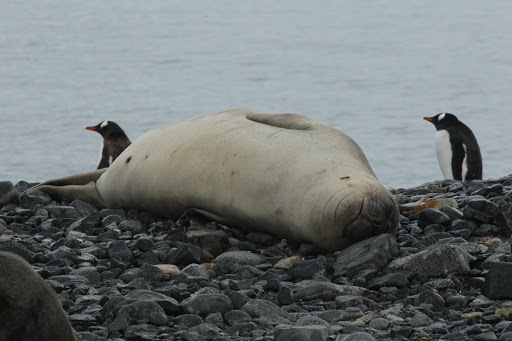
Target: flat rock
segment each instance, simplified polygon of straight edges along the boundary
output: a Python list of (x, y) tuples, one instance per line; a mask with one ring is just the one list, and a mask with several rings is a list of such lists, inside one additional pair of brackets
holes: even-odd
[(257, 254), (247, 251), (229, 251), (222, 254), (216, 258), (212, 261), (215, 265), (215, 269), (219, 269), (221, 271), (230, 273), (239, 270), (242, 266), (247, 265), (255, 266), (264, 263), (265, 259), (261, 256)]
[(266, 318), (272, 325), (276, 325), (282, 323), (288, 323), (294, 320), (292, 316), (287, 312), (280, 307), (273, 303), (269, 301), (260, 299), (255, 299), (248, 302), (240, 309), (250, 315), (253, 318)]
[(409, 270), (415, 273), (418, 277), (423, 278), (442, 277), (452, 273), (465, 274), (469, 272), (470, 268), (469, 264), (471, 256), (460, 248), (454, 245), (437, 245), (409, 256), (399, 258), (390, 263), (388, 267), (391, 270)]
[(324, 341), (328, 340), (328, 328), (324, 326), (317, 325), (311, 326), (294, 326), (281, 324), (275, 327), (274, 334), (275, 336), (274, 341), (287, 341), (291, 340), (298, 341)]
[(187, 299), (180, 303), (181, 308), (186, 312), (192, 314), (204, 315), (216, 312), (225, 313), (233, 310), (233, 303), (229, 297), (223, 294), (211, 293), (213, 294), (205, 294), (193, 295)]
[(380, 271), (386, 267), (391, 260), (399, 254), (399, 247), (395, 240), (395, 237), (390, 234), (382, 234), (375, 237), (366, 239), (350, 246), (340, 252), (334, 265), (335, 277), (340, 276), (345, 276), (352, 278), (360, 272), (364, 270), (372, 269)]

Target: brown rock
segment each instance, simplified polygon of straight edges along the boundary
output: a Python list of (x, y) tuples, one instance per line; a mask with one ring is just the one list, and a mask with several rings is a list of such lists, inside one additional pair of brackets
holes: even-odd
[(450, 198), (446, 198), (434, 199), (427, 198), (426, 200), (417, 202), (412, 205), (411, 204), (410, 211), (412, 213), (416, 213), (424, 210), (428, 208), (441, 209), (439, 208), (445, 207), (449, 207), (458, 208), (458, 204), (457, 203), (454, 199)]
[(163, 273), (172, 275), (173, 274), (177, 274), (181, 271), (179, 269), (176, 265), (170, 264), (156, 264), (158, 265), (153, 265), (155, 266), (162, 270)]
[(289, 257), (282, 259), (275, 264), (274, 267), (274, 268), (283, 269), (288, 269), (295, 263), (301, 262), (305, 260), (299, 256), (291, 256), (293, 257)]

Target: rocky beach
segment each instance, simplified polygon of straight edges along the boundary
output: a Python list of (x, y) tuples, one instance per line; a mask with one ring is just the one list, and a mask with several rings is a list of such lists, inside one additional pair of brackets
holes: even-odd
[(56, 292), (79, 340), (202, 340), (206, 341), (251, 340), (259, 341), (390, 340), (512, 340), (512, 174), (503, 178), (462, 182), (449, 180), (425, 184), (410, 189), (390, 189), (400, 207), (400, 225), (396, 236), (385, 234), (364, 240), (341, 251), (329, 253), (308, 242), (293, 246), (275, 235), (239, 230), (214, 223), (192, 213), (185, 214), (176, 221), (156, 217), (144, 211), (115, 209), (98, 209), (79, 200), (57, 203), (41, 191), (31, 190), (23, 194), (32, 184), (0, 181), (0, 251), (11, 251), (25, 258)]

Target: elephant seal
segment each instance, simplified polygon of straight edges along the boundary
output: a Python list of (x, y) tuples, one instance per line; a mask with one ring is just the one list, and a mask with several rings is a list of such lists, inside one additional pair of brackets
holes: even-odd
[(59, 200), (81, 199), (98, 207), (119, 208), (139, 208), (160, 216), (178, 218), (188, 209), (193, 209), (217, 222), (228, 226), (273, 233), (292, 242), (308, 241), (330, 251), (339, 250), (363, 239), (383, 233), (395, 233), (398, 225), (399, 211), (395, 200), (376, 178), (363, 152), (354, 140), (338, 130), (297, 114), (269, 114), (247, 109), (233, 109), (191, 119), (148, 132), (131, 144), (108, 168), (45, 182), (37, 187)]
[(29, 263), (19, 256), (10, 252), (0, 251), (0, 340), (20, 340), (63, 341), (75, 340), (73, 330), (69, 321), (54, 290), (33, 269)]

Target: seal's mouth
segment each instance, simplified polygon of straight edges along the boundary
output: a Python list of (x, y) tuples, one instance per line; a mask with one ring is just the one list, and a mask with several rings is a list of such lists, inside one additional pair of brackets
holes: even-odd
[(358, 214), (356, 214), (354, 219), (349, 224), (352, 239), (356, 242), (370, 237), (385, 233), (395, 234), (398, 226), (399, 215), (398, 210), (393, 198), (389, 195), (389, 200), (382, 200), (381, 196), (377, 201), (377, 196), (371, 195), (363, 198)]

